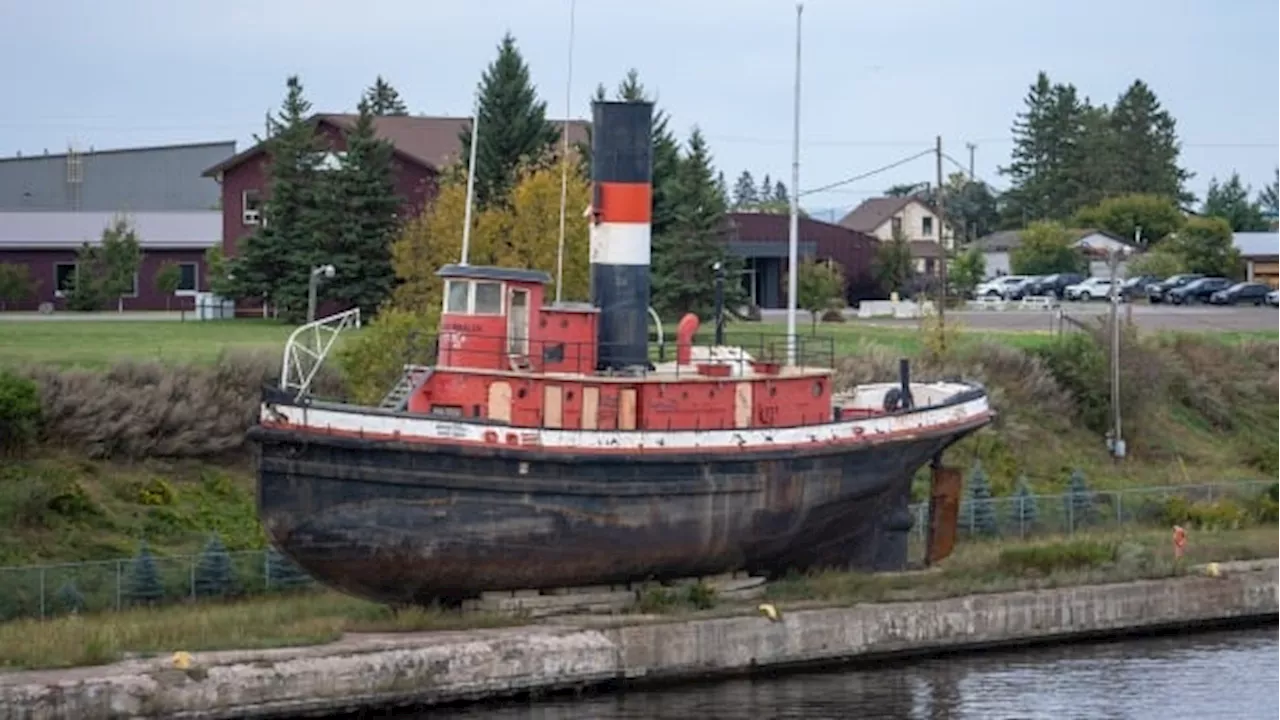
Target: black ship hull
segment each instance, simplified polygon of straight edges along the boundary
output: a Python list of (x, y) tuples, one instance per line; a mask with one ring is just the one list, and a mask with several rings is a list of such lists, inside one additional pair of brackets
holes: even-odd
[(585, 586), (706, 575), (742, 570), (774, 577), (795, 570), (830, 567), (874, 571), (900, 570), (907, 565), (910, 484), (915, 472), (959, 439), (986, 424), (986, 416), (940, 428), (853, 446), (704, 452), (658, 455), (606, 455), (369, 439), (258, 425), (250, 433), (258, 446), (259, 512), (272, 541), (304, 569), (325, 583), (352, 594), (388, 603), (423, 603), (472, 597), (484, 591)]

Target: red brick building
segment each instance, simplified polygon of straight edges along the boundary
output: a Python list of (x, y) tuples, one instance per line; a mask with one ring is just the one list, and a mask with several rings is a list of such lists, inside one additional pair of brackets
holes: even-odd
[[(787, 214), (747, 213), (729, 213), (727, 239), (729, 252), (743, 259), (745, 268), (743, 282), (749, 300), (763, 309), (786, 308), (787, 276), (789, 253), (790, 219)], [(872, 276), (872, 267), (880, 241), (871, 235), (838, 225), (801, 217), (798, 230), (798, 255), (801, 260), (812, 258), (835, 261), (841, 268), (846, 279), (845, 300), (850, 303), (882, 295)]]
[[(397, 192), (404, 201), (401, 217), (413, 217), (435, 195), (439, 175), (447, 167), (460, 159), (462, 148), (460, 133), (471, 124), (471, 118), (400, 116), (384, 116), (375, 119), (375, 134), (393, 145), (393, 170)], [(252, 233), (261, 221), (261, 207), (267, 195), (269, 176), (265, 147), (258, 144), (207, 169), (203, 174), (216, 180), (221, 186), (221, 205), (223, 216), (222, 244), (225, 256), (235, 256), (237, 242)], [(309, 119), (332, 155), (325, 160), (331, 162), (346, 149), (345, 136), (354, 126), (358, 116), (351, 114), (318, 114)], [(570, 122), (569, 137), (571, 143), (587, 142), (587, 121)], [(559, 131), (561, 121), (551, 121)]]

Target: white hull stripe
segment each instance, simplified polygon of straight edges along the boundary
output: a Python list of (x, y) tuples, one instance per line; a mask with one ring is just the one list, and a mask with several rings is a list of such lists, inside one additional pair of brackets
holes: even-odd
[(875, 442), (879, 439), (956, 427), (990, 418), (990, 410), (986, 397), (981, 397), (954, 406), (922, 410), (902, 415), (871, 417), (821, 425), (774, 429), (649, 431), (600, 431), (565, 429), (518, 428), (457, 422), (436, 418), (381, 415), (292, 406), (276, 407), (266, 404), (262, 406), (261, 421), (265, 426), (359, 437), (364, 436), (405, 439), (446, 444), (469, 443), (571, 451), (653, 451), (754, 450), (835, 443)]

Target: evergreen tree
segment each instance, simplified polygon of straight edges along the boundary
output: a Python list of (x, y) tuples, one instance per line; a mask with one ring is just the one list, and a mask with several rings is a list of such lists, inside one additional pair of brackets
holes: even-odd
[(970, 242), (995, 230), (999, 220), (996, 198), (986, 183), (981, 181), (972, 181), (963, 173), (953, 173), (948, 179), (946, 189), (946, 212), (949, 220), (966, 241)]
[(376, 79), (374, 84), (367, 89), (363, 97), (363, 102), (368, 104), (370, 112), (376, 116), (401, 116), (408, 115), (407, 107), (399, 95), (396, 89), (392, 86), (379, 75)]
[(1089, 105), (1081, 101), (1073, 85), (1051, 84), (1046, 72), (1041, 71), (1024, 101), (1026, 109), (1017, 116), (1013, 128), (1015, 143), (1010, 166), (998, 170), (1010, 178), (1011, 186), (1006, 195), (1005, 222), (1015, 227), (1040, 219), (1066, 219), (1083, 203), (1083, 141)]
[(279, 591), (287, 591), (312, 585), (313, 581), (309, 575), (289, 559), (273, 547), (267, 549), (266, 570), (267, 575), (266, 584), (269, 589)]
[(787, 187), (781, 180), (775, 182), (771, 198), (771, 202), (782, 204), (789, 207), (790, 203), (790, 196)]
[[(651, 231), (654, 237), (668, 232), (675, 220), (675, 207), (679, 199), (675, 194), (675, 186), (680, 160), (679, 143), (669, 127), (669, 115), (663, 110), (655, 106), (652, 122), (653, 155), (652, 170), (653, 204), (652, 210)], [(618, 86), (615, 99), (622, 101), (637, 102), (641, 101), (654, 102), (655, 98), (650, 95), (638, 78), (638, 71), (632, 67)]]
[(1251, 188), (1244, 185), (1235, 171), (1225, 183), (1219, 184), (1216, 177), (1211, 180), (1200, 215), (1224, 218), (1235, 232), (1264, 231), (1269, 228), (1269, 224), (1264, 217), (1261, 205), (1250, 200)]
[(155, 559), (147, 544), (143, 542), (132, 564), (126, 589), (126, 596), (131, 603), (138, 604), (154, 604), (163, 599), (164, 593)]
[(975, 462), (971, 470), (968, 480), (968, 498), (971, 508), (968, 529), (976, 535), (986, 537), (996, 537), (999, 533), (998, 522), (990, 485), (989, 478), (980, 462)]
[(1068, 491), (1064, 499), (1067, 503), (1066, 512), (1070, 531), (1086, 526), (1093, 520), (1093, 500), (1091, 491), (1087, 487), (1085, 475), (1081, 470), (1075, 468), (1070, 475)]
[(1120, 96), (1110, 114), (1111, 131), (1114, 135), (1114, 152), (1115, 190), (1121, 192), (1155, 194), (1189, 205), (1195, 198), (1184, 190), (1185, 184), (1193, 175), (1178, 165), (1180, 146), (1177, 136), (1175, 120), (1160, 104), (1154, 92), (1141, 79), (1136, 81)]
[(364, 314), (372, 315), (391, 292), (395, 278), (391, 263), (390, 247), (399, 225), (397, 215), (401, 201), (396, 193), (391, 165), (393, 150), (392, 144), (375, 136), (373, 108), (363, 99), (359, 104), (360, 113), (354, 127), (346, 133), (347, 153), (326, 186), (331, 195), (324, 207), (331, 217), (324, 243), (324, 258), (336, 267), (335, 278), (319, 286), (323, 297), (337, 300), (345, 307), (359, 307)]
[(757, 188), (752, 174), (747, 170), (743, 170), (736, 181), (733, 189), (732, 206), (734, 210), (748, 210), (754, 207), (758, 201)]
[[(528, 69), (511, 34), (507, 32), (499, 45), (497, 58), (486, 69), (479, 84), (479, 107), (480, 143), (477, 149), (475, 199), (477, 206), (484, 207), (492, 203), (505, 202), (510, 189), (515, 182), (517, 169), (523, 163), (542, 159), (547, 151), (554, 148), (560, 132), (546, 119), (546, 103), (538, 100)], [(463, 158), (469, 157), (473, 130), (469, 123), (460, 134)]]
[(1263, 188), (1258, 197), (1257, 202), (1264, 214), (1270, 218), (1273, 224), (1280, 214), (1280, 167), (1276, 172), (1276, 180), (1271, 184)]
[(297, 75), (287, 79), (287, 96), (277, 117), (268, 119), (269, 132), (265, 142), (269, 160), (268, 196), (263, 209), (263, 224), (244, 241), (239, 255), (229, 263), (230, 289), (236, 298), (262, 300), (275, 303), (283, 316), (291, 320), (301, 319), (306, 311), (311, 268), (323, 259), (320, 242), (329, 232), (326, 214), (320, 206), (328, 191), (324, 186), (329, 176), (319, 168), (323, 157), (320, 141), (307, 119), (311, 106), (303, 95), (303, 87)]
[(726, 207), (730, 207), (730, 197), (726, 179), (723, 172), (718, 170), (715, 183), (716, 190), (720, 197), (722, 204)]
[(769, 174), (767, 172), (763, 177), (756, 193), (758, 203), (766, 203), (770, 201), (773, 195), (774, 189), (774, 183)]
[(679, 159), (676, 175), (667, 183), (674, 202), (672, 224), (654, 237), (652, 273), (652, 293), (654, 305), (664, 317), (679, 317), (690, 311), (705, 320), (713, 317), (715, 297), (714, 263), (723, 262), (725, 271), (725, 307), (727, 312), (744, 304), (741, 283), (735, 282), (740, 270), (738, 261), (728, 255), (720, 236), (724, 228), (726, 207), (715, 185), (711, 157), (702, 133), (695, 128), (690, 137), (686, 154)]
[(1032, 494), (1025, 476), (1019, 478), (1011, 511), (1011, 523), (1019, 528), (1020, 535), (1024, 535), (1033, 531), (1038, 520), (1038, 507), (1036, 495)]
[(85, 599), (72, 580), (68, 580), (59, 587), (54, 597), (55, 606), (60, 613), (77, 614), (83, 612), (85, 608)]
[(220, 597), (232, 594), (234, 590), (235, 580), (230, 556), (224, 544), (217, 535), (213, 535), (206, 544), (198, 560), (194, 575), (195, 593), (197, 597)]

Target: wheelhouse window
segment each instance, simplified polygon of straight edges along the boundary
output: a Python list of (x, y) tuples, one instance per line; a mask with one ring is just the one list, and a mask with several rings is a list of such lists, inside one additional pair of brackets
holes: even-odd
[(496, 281), (452, 279), (447, 281), (445, 296), (445, 312), (453, 314), (486, 315), (501, 315), (503, 311), (503, 283)]
[(475, 298), (473, 314), (498, 315), (502, 314), (502, 283), (493, 281), (476, 281), (475, 286)]

